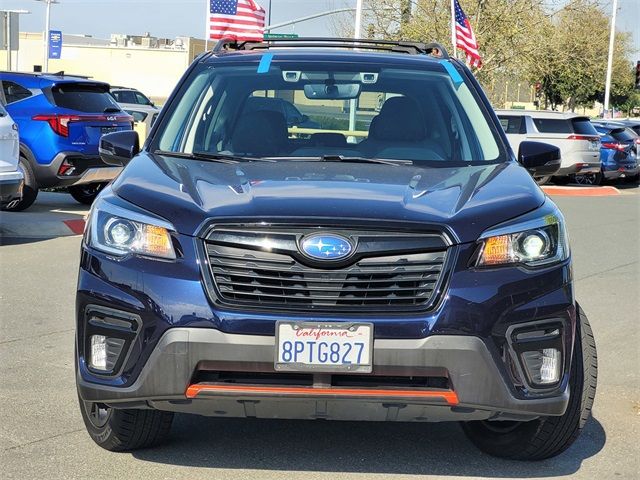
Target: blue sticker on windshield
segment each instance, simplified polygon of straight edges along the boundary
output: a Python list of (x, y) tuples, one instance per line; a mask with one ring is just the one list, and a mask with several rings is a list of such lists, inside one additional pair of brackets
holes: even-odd
[(272, 53), (266, 53), (262, 57), (258, 67), (257, 72), (259, 74), (268, 73), (270, 68), (271, 62), (273, 58), (274, 54)]
[(441, 62), (445, 69), (448, 73), (456, 88), (460, 86), (464, 82), (462, 77), (453, 64), (446, 60)]

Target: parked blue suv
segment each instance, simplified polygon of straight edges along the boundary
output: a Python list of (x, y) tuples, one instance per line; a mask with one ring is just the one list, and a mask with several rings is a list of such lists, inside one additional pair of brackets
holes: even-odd
[[(100, 151), (106, 163), (127, 166), (119, 177), (101, 192), (92, 208), (82, 247), (77, 296), (76, 377), (82, 416), (91, 438), (105, 449), (117, 451), (153, 446), (167, 437), (175, 411), (210, 416), (408, 422), (459, 421), (470, 440), (489, 454), (516, 459), (542, 459), (559, 454), (572, 443), (588, 420), (596, 389), (596, 348), (587, 318), (576, 302), (565, 221), (557, 206), (539, 189), (531, 175), (553, 175), (559, 167), (559, 149), (542, 143), (522, 142), (516, 158), (484, 93), (469, 70), (439, 45), (370, 40), (292, 39), (259, 43), (224, 41), (195, 60), (174, 91), (141, 150), (136, 132), (115, 132), (102, 137)], [(253, 98), (281, 98), (317, 113), (318, 127), (299, 137), (280, 111), (252, 109)], [(356, 105), (348, 131), (335, 130), (335, 119), (345, 105)]]
[(72, 196), (81, 203), (90, 204), (103, 186), (117, 175), (121, 169), (106, 165), (98, 156), (98, 141), (103, 134), (123, 130), (131, 130), (133, 119), (121, 109), (109, 94), (109, 85), (82, 77), (60, 74), (36, 74), (8, 72), (0, 72), (0, 99), (20, 129), (20, 168), (24, 174), (25, 182), (22, 200), (8, 209), (15, 211), (24, 210), (33, 204), (40, 188), (67, 187)]

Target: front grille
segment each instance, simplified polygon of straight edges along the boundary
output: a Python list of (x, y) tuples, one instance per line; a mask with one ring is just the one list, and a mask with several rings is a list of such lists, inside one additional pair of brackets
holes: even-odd
[(446, 242), (439, 236), (385, 234), (366, 232), (345, 232), (356, 244), (355, 255), (343, 264), (326, 266), (302, 256), (297, 247), (304, 236), (317, 231), (264, 231), (220, 230), (211, 234), (205, 242), (205, 250), (217, 297), (226, 305), (323, 311), (378, 309), (385, 306), (385, 312), (390, 310), (424, 309), (430, 305), (439, 286), (446, 256)]

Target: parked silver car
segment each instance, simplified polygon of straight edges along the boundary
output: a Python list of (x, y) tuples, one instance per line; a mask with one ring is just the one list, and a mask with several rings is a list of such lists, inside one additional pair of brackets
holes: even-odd
[(19, 148), (18, 127), (0, 102), (0, 209), (9, 208), (22, 198), (22, 192), (24, 181), (24, 174), (19, 165)]
[[(591, 123), (588, 117), (569, 112), (536, 111), (518, 110), (496, 110), (497, 115), (507, 135), (513, 150), (517, 151), (521, 142), (527, 140), (543, 142), (557, 146), (561, 152), (561, 166), (555, 176), (559, 183), (567, 183), (570, 175), (596, 174), (600, 172), (600, 141), (598, 133)], [(545, 184), (550, 180), (551, 176), (536, 178), (538, 184)]]

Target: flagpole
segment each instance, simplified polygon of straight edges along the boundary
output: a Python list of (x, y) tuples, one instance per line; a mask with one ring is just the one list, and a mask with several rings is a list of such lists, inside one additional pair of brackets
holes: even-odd
[(456, 43), (455, 22), (455, 11), (454, 0), (450, 0), (451, 8), (451, 37), (453, 48), (454, 56), (453, 54), (454, 58), (457, 58), (457, 47)]
[(611, 26), (609, 42), (609, 47), (606, 78), (603, 117), (606, 118), (612, 118), (610, 111), (609, 113), (610, 91), (611, 87), (612, 65), (614, 50), (615, 31), (615, 27), (617, 8), (617, 0), (613, 0), (613, 10), (611, 22)]
[(209, 28), (210, 17), (211, 13), (210, 8), (210, 0), (205, 0), (206, 9), (205, 22), (205, 52), (208, 51), (208, 46), (210, 33)]

